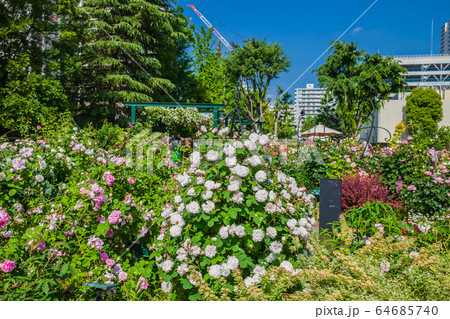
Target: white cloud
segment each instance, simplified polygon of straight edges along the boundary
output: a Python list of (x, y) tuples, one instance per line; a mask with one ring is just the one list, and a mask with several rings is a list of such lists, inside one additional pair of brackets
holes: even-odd
[(361, 27), (355, 27), (357, 28), (353, 29), (351, 33), (353, 34), (351, 35), (354, 35), (358, 33), (364, 29)]

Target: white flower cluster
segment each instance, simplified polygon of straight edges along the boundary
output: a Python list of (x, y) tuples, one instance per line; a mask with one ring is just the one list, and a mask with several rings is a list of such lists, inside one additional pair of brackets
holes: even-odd
[(198, 214), (200, 209), (200, 206), (198, 202), (194, 202), (194, 201), (186, 205), (186, 211), (192, 214)]
[(192, 180), (191, 176), (187, 174), (181, 174), (177, 176), (176, 179), (182, 187), (184, 187), (188, 185)]
[(241, 225), (235, 226), (237, 225), (233, 224), (230, 226), (223, 226), (219, 231), (219, 235), (222, 239), (226, 239), (227, 238), (231, 235), (235, 235), (240, 238), (244, 237), (246, 233), (245, 232), (245, 228)]
[[(233, 269), (239, 268), (240, 262), (236, 256), (230, 256), (224, 260), (222, 247), (239, 241), (240, 250), (246, 253), (245, 249), (254, 245), (264, 250), (268, 248), (269, 252), (264, 261), (253, 269), (253, 274), (245, 279), (246, 284), (251, 285), (260, 283), (262, 278), (267, 272), (265, 267), (278, 258), (285, 248), (289, 247), (292, 236), (297, 236), (304, 241), (307, 250), (312, 250), (311, 245), (307, 242), (314, 219), (309, 217), (304, 210), (304, 203), (311, 210), (314, 198), (308, 195), (305, 188), (299, 188), (294, 178), (289, 177), (280, 171), (271, 172), (268, 165), (264, 165), (263, 158), (253, 152), (270, 141), (267, 136), (252, 133), (244, 143), (237, 141), (228, 141), (220, 151), (215, 145), (201, 152), (193, 152), (191, 156), (191, 167), (175, 177), (178, 183), (172, 202), (163, 207), (161, 215), (165, 220), (161, 223), (160, 243), (151, 247), (161, 247), (162, 262), (160, 266), (163, 272), (175, 271), (181, 276), (185, 276), (193, 286), (198, 284), (187, 266), (191, 264), (199, 266), (197, 275), (202, 278), (207, 273), (213, 278), (228, 277)], [(217, 217), (227, 209), (234, 209), (235, 214), (243, 214), (234, 218), (230, 213), (231, 221), (217, 221)], [(250, 228), (252, 223), (248, 224), (241, 220), (258, 209), (258, 214), (252, 218), (254, 222), (262, 221), (259, 227)], [(294, 268), (288, 260), (283, 260), (282, 267), (294, 274)], [(259, 215), (262, 206), (266, 214), (271, 214), (269, 221), (263, 221), (264, 215)], [(215, 178), (210, 167), (216, 167), (222, 174)], [(191, 232), (196, 229), (201, 230), (204, 237), (200, 238)], [(251, 236), (252, 244), (241, 244), (247, 241), (246, 235)], [(163, 289), (170, 291), (171, 283), (166, 282)], [(297, 217), (286, 222), (284, 215)], [(206, 163), (204, 171), (200, 170), (203, 159)], [(212, 260), (223, 260), (218, 264), (210, 264)], [(228, 130), (222, 130), (218, 134), (227, 135)], [(231, 192), (225, 198), (221, 192)], [(182, 237), (191, 234), (193, 240)], [(167, 244), (172, 252), (167, 255)], [(245, 205), (247, 199), (251, 199), (249, 206)], [(290, 232), (285, 232), (285, 222)], [(224, 207), (222, 200), (226, 200), (226, 209)], [(225, 166), (218, 162), (224, 159)], [(220, 159), (221, 152), (226, 156)], [(210, 266), (206, 268), (205, 259)], [(202, 219), (202, 225), (197, 224)], [(212, 227), (208, 221), (213, 221)], [(188, 197), (199, 196), (194, 199)], [(203, 226), (206, 221), (208, 227)], [(300, 218), (301, 213), (305, 218)], [(238, 219), (240, 224), (235, 224)]]

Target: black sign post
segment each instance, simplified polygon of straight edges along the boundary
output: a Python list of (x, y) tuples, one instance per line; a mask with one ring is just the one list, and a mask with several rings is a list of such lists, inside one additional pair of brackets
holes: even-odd
[(332, 231), (332, 227), (331, 223), (339, 221), (339, 217), (341, 213), (342, 207), (342, 179), (320, 179), (320, 203), (319, 224), (321, 230), (326, 229)]

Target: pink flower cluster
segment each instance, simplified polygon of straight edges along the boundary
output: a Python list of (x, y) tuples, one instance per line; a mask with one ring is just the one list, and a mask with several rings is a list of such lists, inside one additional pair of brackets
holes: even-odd
[(6, 260), (6, 261), (0, 264), (0, 266), (3, 272), (8, 273), (12, 272), (13, 268), (14, 269), (16, 262), (17, 261)]
[(99, 238), (93, 235), (88, 239), (87, 245), (97, 249), (101, 251), (103, 248), (104, 242)]
[(115, 180), (115, 178), (112, 174), (112, 173), (108, 171), (104, 173), (102, 178), (105, 183), (105, 185), (110, 186), (112, 186)]
[(137, 287), (139, 286), (139, 290), (145, 290), (147, 289), (149, 284), (148, 283), (145, 279), (145, 278), (141, 276), (138, 280), (136, 288)]
[(91, 190), (87, 189), (83, 187), (80, 190), (80, 194), (88, 194), (92, 199), (95, 204), (94, 207), (94, 211), (98, 211), (100, 210), (102, 205), (107, 199), (108, 198), (104, 196), (104, 189), (98, 185), (98, 184), (91, 181)]
[(120, 210), (113, 210), (111, 214), (109, 215), (108, 219), (109, 223), (113, 225), (118, 223), (122, 221), (121, 215), (122, 217), (122, 215)]
[(10, 220), (10, 218), (7, 212), (2, 209), (2, 207), (0, 207), (0, 229), (1, 229), (5, 227), (9, 224)]

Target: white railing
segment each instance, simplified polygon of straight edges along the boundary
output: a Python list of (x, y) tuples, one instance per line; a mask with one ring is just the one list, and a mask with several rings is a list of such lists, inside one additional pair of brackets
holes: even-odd
[(425, 55), (394, 55), (393, 57), (397, 59), (400, 58), (413, 58), (430, 57), (443, 57), (450, 56), (450, 54), (427, 54), (429, 55), (423, 54)]

